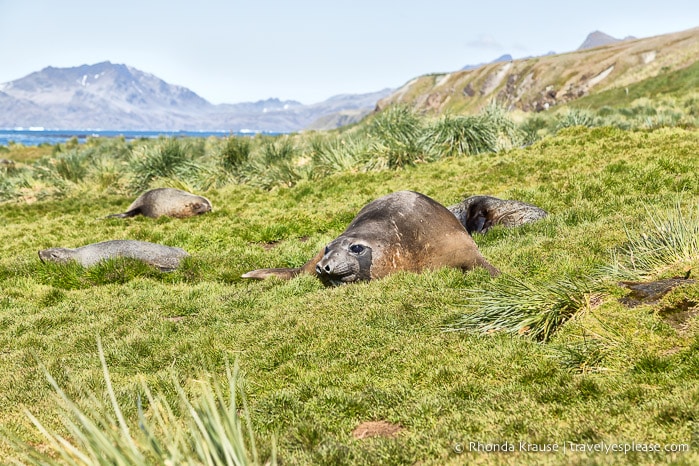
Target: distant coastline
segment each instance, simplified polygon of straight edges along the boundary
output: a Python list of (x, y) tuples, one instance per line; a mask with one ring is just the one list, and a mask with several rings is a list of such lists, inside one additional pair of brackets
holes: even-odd
[(31, 128), (27, 129), (0, 129), (0, 146), (8, 146), (12, 144), (20, 144), (26, 146), (37, 146), (43, 144), (54, 144), (63, 143), (73, 138), (77, 139), (80, 144), (85, 143), (88, 138), (104, 138), (123, 137), (127, 140), (144, 138), (173, 137), (218, 137), (239, 136), (261, 134), (269, 134), (273, 135), (282, 133), (263, 132), (250, 130), (234, 131), (129, 131), (107, 130), (49, 130), (41, 128)]

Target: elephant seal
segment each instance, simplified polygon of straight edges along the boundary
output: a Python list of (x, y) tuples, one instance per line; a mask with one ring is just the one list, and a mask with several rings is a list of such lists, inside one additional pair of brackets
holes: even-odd
[(410, 191), (400, 191), (375, 200), (363, 207), (344, 232), (304, 265), (298, 268), (264, 269), (255, 270), (244, 274), (243, 278), (263, 279), (272, 276), (288, 279), (300, 274), (315, 274), (326, 286), (381, 278), (394, 272), (403, 270), (417, 272), (449, 266), (467, 271), (481, 265), (494, 276), (500, 273), (481, 254), (475, 242), (455, 217), (443, 206), (425, 195)]
[(75, 261), (85, 267), (90, 267), (101, 261), (118, 257), (132, 258), (142, 261), (163, 271), (172, 271), (180, 265), (180, 260), (190, 255), (181, 248), (167, 246), (143, 241), (131, 240), (111, 240), (92, 244), (73, 249), (57, 247), (39, 251), (39, 257), (42, 262), (48, 261), (62, 263)]
[(210, 202), (207, 198), (189, 193), (185, 191), (173, 188), (155, 188), (147, 191), (138, 197), (128, 208), (126, 212), (107, 216), (107, 218), (115, 217), (120, 218), (132, 217), (140, 214), (147, 217), (156, 218), (162, 216), (166, 216), (178, 218), (183, 218), (206, 213), (211, 211), (212, 207)]
[(515, 200), (505, 200), (490, 196), (476, 195), (464, 199), (461, 203), (447, 207), (459, 220), (469, 233), (486, 233), (492, 226), (501, 225), (508, 227), (514, 227), (541, 219), (548, 215), (546, 211), (534, 205)]

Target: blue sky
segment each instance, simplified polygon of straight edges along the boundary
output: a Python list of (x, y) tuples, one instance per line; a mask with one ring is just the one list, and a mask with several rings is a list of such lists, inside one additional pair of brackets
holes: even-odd
[(232, 103), (254, 101), (273, 97), (296, 100), (310, 105), (338, 94), (372, 92), (388, 87), (398, 87), (414, 77), (427, 73), (454, 71), (468, 64), (487, 62), (507, 52), (516, 58), (554, 51), (560, 53), (576, 49), (591, 31), (599, 30), (618, 38), (629, 36), (646, 37), (699, 27), (699, 0), (632, 1), (594, 0), (573, 3), (560, 0), (476, 1), (456, 0), (402, 1), (360, 0), (333, 2), (329, 0), (167, 1), (0, 0), (0, 83), (15, 80), (48, 66), (68, 67), (107, 61), (126, 64), (153, 74), (170, 83), (185, 86), (213, 103)]

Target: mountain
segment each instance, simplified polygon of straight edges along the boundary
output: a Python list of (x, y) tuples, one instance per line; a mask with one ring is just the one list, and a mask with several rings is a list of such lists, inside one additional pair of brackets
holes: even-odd
[(230, 131), (251, 130), (281, 132), (302, 130), (320, 118), (339, 112), (360, 110), (367, 112), (373, 110), (378, 100), (390, 94), (390, 90), (367, 94), (338, 96), (313, 105), (304, 105), (298, 102), (270, 99), (254, 102), (214, 105), (187, 88), (170, 84), (153, 75), (122, 64), (106, 62), (69, 68), (48, 67), (12, 82), (0, 84), (0, 127), (8, 128), (23, 127), (40, 127), (62, 129), (168, 130), (219, 130)]
[(307, 129), (324, 130), (336, 128), (358, 122), (373, 111), (375, 110), (377, 102), (381, 99), (391, 94), (394, 90), (387, 88), (380, 91), (360, 95), (350, 94), (343, 94), (332, 97), (322, 103), (309, 106), (319, 112), (322, 107), (323, 115), (317, 118), (305, 128)]
[(419, 111), (435, 113), (473, 113), (494, 101), (510, 109), (519, 109), (525, 111), (539, 111), (592, 94), (614, 88), (622, 88), (645, 79), (685, 68), (696, 62), (699, 56), (699, 27), (685, 31), (640, 39), (617, 41), (603, 47), (591, 48), (560, 54), (548, 55), (487, 64), (472, 70), (461, 70), (450, 73), (424, 75), (411, 80), (389, 96), (377, 102), (377, 111), (398, 103), (409, 105)]
[(618, 39), (611, 36), (600, 31), (594, 31), (588, 35), (584, 42), (580, 46), (577, 50), (583, 50), (602, 46), (624, 41), (636, 39), (636, 38), (632, 36), (628, 36), (623, 39)]
[[(505, 54), (501, 56), (490, 62), (489, 63), (497, 63), (504, 62), (509, 62), (513, 60), (513, 57), (509, 54)], [(487, 64), (489, 64), (487, 63), (479, 63), (481, 64), (473, 65), (467, 65), (462, 68), (462, 70), (471, 70), (476, 69)]]

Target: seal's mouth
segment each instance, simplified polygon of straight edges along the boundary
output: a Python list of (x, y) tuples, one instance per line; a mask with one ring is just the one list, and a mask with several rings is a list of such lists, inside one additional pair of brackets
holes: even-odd
[(41, 262), (44, 263), (45, 263), (44, 257), (42, 255), (42, 251), (39, 251), (38, 254), (39, 257)]
[(358, 276), (354, 273), (350, 273), (343, 275), (339, 275), (333, 274), (334, 275), (325, 274), (317, 274), (318, 278), (327, 286), (337, 286), (358, 281)]

